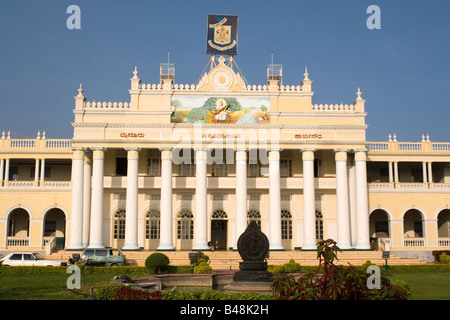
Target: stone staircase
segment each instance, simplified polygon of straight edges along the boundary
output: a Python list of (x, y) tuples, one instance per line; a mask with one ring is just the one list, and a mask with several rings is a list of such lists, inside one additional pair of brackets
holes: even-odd
[[(268, 261), (268, 265), (280, 265), (286, 263), (291, 259), (303, 266), (318, 266), (319, 260), (316, 258), (317, 254), (315, 251), (271, 251)], [(368, 260), (378, 265), (383, 265), (387, 262), (382, 257), (382, 251), (345, 251), (338, 253), (338, 259), (335, 263), (339, 265), (360, 265), (364, 263)], [(221, 271), (238, 270), (241, 259), (237, 251), (209, 251), (204, 253), (210, 258), (210, 266), (216, 271)], [(144, 266), (146, 258), (155, 251), (127, 251), (122, 253), (124, 253), (130, 266)], [(171, 265), (191, 265), (188, 257), (189, 251), (174, 251), (172, 252), (161, 252), (169, 257)], [(401, 265), (426, 264), (426, 262), (413, 258), (403, 258), (392, 254), (388, 260), (388, 265)], [(68, 260), (75, 251), (64, 251), (63, 250), (47, 255), (47, 259)]]

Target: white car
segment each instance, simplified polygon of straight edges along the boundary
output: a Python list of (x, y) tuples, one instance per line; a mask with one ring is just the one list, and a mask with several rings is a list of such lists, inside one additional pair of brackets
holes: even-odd
[(14, 252), (7, 255), (0, 260), (3, 266), (66, 266), (67, 264), (66, 262), (55, 260), (48, 260), (43, 258), (39, 253), (29, 252)]

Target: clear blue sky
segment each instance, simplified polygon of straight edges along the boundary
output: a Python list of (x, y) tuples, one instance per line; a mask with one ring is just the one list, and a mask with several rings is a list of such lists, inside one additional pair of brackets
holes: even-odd
[[(368, 130), (367, 139), (373, 141), (386, 140), (389, 133), (396, 133), (400, 141), (420, 141), (422, 133), (430, 135), (432, 141), (450, 141), (450, 2), (446, 0), (415, 1), (411, 0), (357, 0), (233, 1), (169, 1), (137, 0), (126, 1), (74, 0), (0, 0), (0, 130), (11, 130), (12, 138), (34, 138), (38, 130), (47, 132), (47, 138), (72, 138), (74, 98), (82, 81), (88, 101), (129, 101), (128, 91), (134, 66), (138, 66), (140, 78), (146, 83), (159, 83), (159, 64), (167, 61), (167, 51), (171, 51), (171, 60), (176, 66), (176, 83), (191, 84), (196, 82), (209, 58), (206, 54), (206, 20), (209, 13), (239, 15), (239, 46), (236, 60), (249, 84), (266, 84), (266, 67), (274, 51), (274, 63), (283, 64), (284, 84), (296, 85), (301, 82), (306, 65), (313, 81), (313, 103), (352, 103), (356, 96), (357, 87), (361, 87), (366, 104)], [(72, 4), (81, 7), (81, 30), (70, 30), (66, 27), (67, 7)], [(377, 4), (381, 10), (381, 30), (369, 30), (366, 26), (368, 5)]]

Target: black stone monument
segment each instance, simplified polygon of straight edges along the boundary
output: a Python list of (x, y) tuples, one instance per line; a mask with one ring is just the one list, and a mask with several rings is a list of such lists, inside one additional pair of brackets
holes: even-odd
[(260, 228), (255, 221), (251, 221), (244, 232), (239, 238), (237, 244), (238, 251), (243, 261), (240, 262), (239, 269), (241, 270), (236, 272), (233, 277), (233, 281), (230, 285), (225, 286), (225, 290), (232, 291), (236, 290), (241, 291), (269, 291), (272, 274), (267, 271), (267, 263), (265, 260), (269, 251), (269, 241), (265, 234), (261, 232)]

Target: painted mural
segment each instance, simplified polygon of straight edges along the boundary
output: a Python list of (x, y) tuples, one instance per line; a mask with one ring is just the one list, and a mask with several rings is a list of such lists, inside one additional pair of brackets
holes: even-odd
[(238, 98), (232, 97), (174, 97), (172, 100), (172, 110), (171, 123), (223, 123), (246, 124), (263, 124), (270, 123), (270, 118), (269, 114), (270, 108), (270, 98), (258, 98), (242, 97)]

